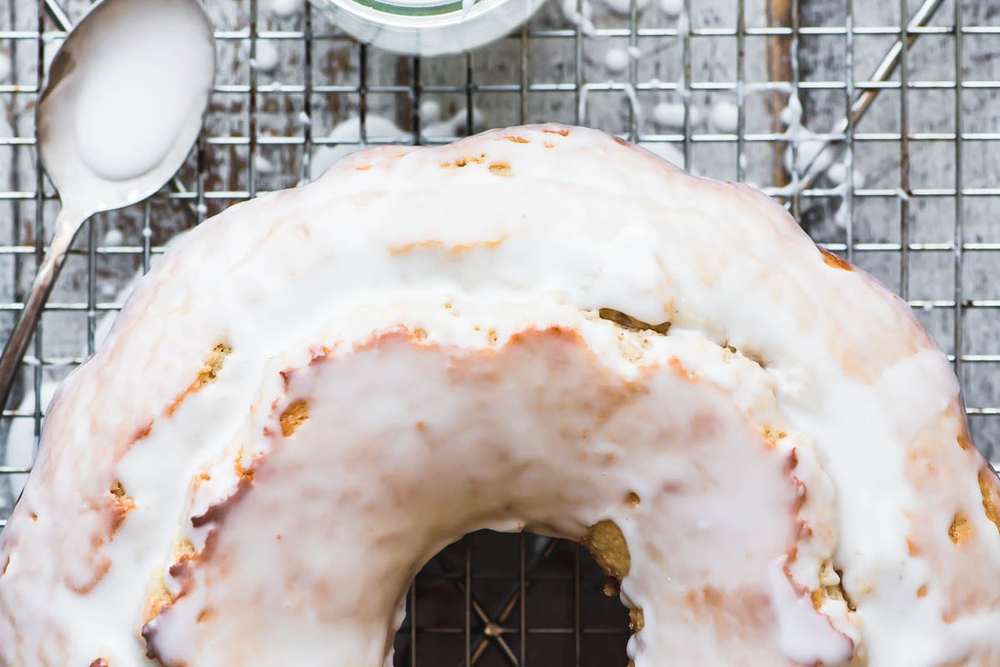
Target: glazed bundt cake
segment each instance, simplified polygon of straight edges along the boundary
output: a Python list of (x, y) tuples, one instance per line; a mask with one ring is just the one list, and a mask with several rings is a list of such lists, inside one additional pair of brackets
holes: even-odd
[(816, 247), (782, 208), (751, 188), (691, 177), (640, 149), (590, 129), (547, 125), (496, 130), (440, 148), (382, 147), (351, 155), (315, 183), (235, 206), (187, 234), (141, 282), (100, 351), (63, 383), (47, 419), (39, 458), (0, 545), (0, 662), (11, 667), (160, 665), (172, 667), (311, 665), (374, 667), (388, 663), (407, 585), (422, 563), (449, 542), (474, 529), (530, 530), (583, 541), (609, 575), (619, 578), (634, 630), (628, 650), (635, 667), (823, 665), (926, 667), (1000, 665), (1000, 486), (969, 437), (957, 384), (948, 363), (899, 299), (850, 264)]

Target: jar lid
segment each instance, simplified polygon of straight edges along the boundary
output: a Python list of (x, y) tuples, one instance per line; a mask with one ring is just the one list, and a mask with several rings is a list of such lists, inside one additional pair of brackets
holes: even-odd
[(470, 50), (502, 37), (529, 19), (545, 0), (312, 0), (313, 4), (329, 13), (337, 26), (357, 39), (389, 51), (410, 55), (431, 56), (449, 54)]

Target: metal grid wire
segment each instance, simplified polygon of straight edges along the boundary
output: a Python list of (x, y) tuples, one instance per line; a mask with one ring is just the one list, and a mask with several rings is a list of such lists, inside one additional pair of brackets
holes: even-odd
[[(79, 236), (25, 361), (23, 379), (1, 417), (4, 439), (26, 438), (36, 447), (50, 387), (95, 350), (104, 316), (117, 311), (133, 273), (146, 271), (168, 238), (235, 202), (307, 179), (324, 151), (337, 151), (340, 144), (441, 143), (450, 138), (425, 110), (430, 99), (455, 119), (448, 127), (455, 136), (502, 124), (554, 120), (596, 126), (657, 150), (673, 145), (688, 168), (707, 175), (756, 183), (779, 197), (820, 244), (866, 268), (900, 293), (949, 355), (962, 382), (973, 434), (986, 454), (1000, 453), (1000, 286), (1000, 121), (990, 111), (1000, 100), (1000, 7), (992, 0), (685, 0), (681, 18), (652, 1), (632, 0), (617, 12), (599, 0), (546, 6), (533, 21), (504, 40), (472, 54), (438, 59), (402, 58), (356, 44), (329, 24), (321, 10), (308, 6), (292, 17), (275, 17), (267, 0), (205, 0), (215, 22), (220, 67), (211, 109), (197, 147), (170, 187), (141, 205), (95, 217)], [(604, 577), (576, 545), (542, 537), (481, 532), (444, 549), (417, 577), (407, 601), (408, 617), (396, 640), (396, 665), (604, 665), (623, 660), (627, 632), (622, 605), (601, 593)], [(0, 327), (9, 332), (43, 250), (58, 203), (36, 159), (33, 108), (46, 67), (61, 38), (86, 7), (86, 0), (8, 0), (0, 10), (0, 54), (11, 62), (6, 80), (0, 66), (0, 233)], [(0, 528), (31, 461), (13, 460), (9, 444), (0, 469)], [(697, 117), (722, 99), (738, 106), (737, 127), (722, 129)], [(817, 144), (836, 152), (846, 178), (839, 184), (814, 168)], [(672, 100), (684, 106), (680, 127), (661, 126), (654, 105)], [(785, 128), (779, 111), (800, 102), (808, 131)], [(633, 50), (624, 71), (601, 60), (614, 47)], [(596, 30), (585, 31), (567, 16), (590, 9)], [(275, 68), (259, 66), (265, 50), (280, 54)], [(356, 134), (337, 132), (353, 122)]]

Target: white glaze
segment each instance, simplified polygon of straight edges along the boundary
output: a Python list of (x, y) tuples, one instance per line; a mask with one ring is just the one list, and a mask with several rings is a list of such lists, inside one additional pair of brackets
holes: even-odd
[(184, 161), (200, 129), (214, 77), (215, 59), (211, 23), (197, 0), (120, 0), (92, 4), (53, 58), (38, 109), (39, 153), (48, 175), (64, 202), (52, 247), (59, 247), (72, 237), (78, 223), (96, 211), (121, 207), (144, 199), (164, 185)]
[(663, 12), (669, 16), (678, 16), (682, 14), (684, 10), (684, 0), (660, 0), (660, 7)]
[(114, 228), (109, 228), (105, 234), (102, 245), (109, 246), (120, 246), (124, 240), (124, 234), (120, 229), (112, 227)]
[(0, 49), (0, 82), (7, 82), (11, 75), (12, 67), (11, 59), (8, 53), (5, 49)]
[[(144, 279), (99, 353), (66, 381), (48, 417), (40, 459), (0, 544), (0, 660), (10, 665), (83, 664), (102, 656), (114, 667), (148, 664), (139, 634), (150, 584), (161, 575), (177, 600), (147, 627), (167, 664), (210, 665), (311, 664), (320, 653), (334, 665), (380, 665), (409, 575), (444, 543), (478, 526), (531, 526), (576, 539), (601, 518), (616, 521), (630, 546), (631, 568), (622, 585), (623, 599), (644, 609), (645, 628), (629, 642), (636, 667), (794, 664), (801, 657), (837, 664), (846, 641), (867, 652), (869, 667), (992, 666), (1000, 655), (1000, 533), (986, 515), (976, 478), (985, 462), (957, 441), (966, 431), (951, 368), (902, 303), (862, 273), (825, 258), (780, 207), (748, 188), (688, 176), (644, 152), (587, 129), (540, 126), (493, 131), (443, 148), (384, 147), (349, 156), (316, 183), (233, 207), (187, 234)], [(167, 414), (221, 340), (233, 347), (218, 375)], [(669, 335), (627, 330), (595, 316), (597, 308), (614, 308), (649, 323), (673, 322)], [(801, 596), (838, 580), (823, 568), (832, 559), (857, 610), (830, 596), (815, 608)], [(136, 504), (112, 537), (107, 504), (116, 479)], [(276, 418), (299, 398), (310, 401), (310, 418), (288, 438)], [(169, 571), (178, 539), (188, 539), (199, 553), (188, 575)], [(222, 506), (240, 483), (236, 466), (256, 469), (250, 490)], [(968, 533), (958, 545), (948, 537), (956, 511), (965, 516)], [(796, 627), (823, 639), (806, 645), (793, 641)], [(216, 506), (232, 508), (194, 523), (191, 519)]]
[(800, 128), (795, 134), (792, 142), (788, 144), (784, 152), (783, 161), (786, 170), (791, 175), (793, 166), (793, 159), (800, 177), (805, 173), (806, 169), (820, 156), (827, 144), (824, 140), (815, 138), (815, 134), (804, 128)]
[(611, 73), (619, 73), (624, 72), (627, 68), (630, 60), (629, 53), (623, 48), (616, 48), (609, 48), (605, 55), (605, 66)]
[(684, 168), (684, 154), (678, 149), (676, 144), (665, 142), (641, 142), (637, 145), (680, 168)]
[(303, 11), (305, 0), (270, 0), (268, 6), (270, 11), (278, 18), (289, 18)]
[(713, 129), (719, 132), (730, 133), (735, 133), (738, 127), (739, 109), (736, 105), (727, 100), (720, 100), (713, 104), (709, 113), (709, 122)]
[(196, 116), (204, 98), (203, 82), (190, 80), (190, 72), (212, 68), (212, 56), (199, 48), (176, 49), (177, 36), (195, 33), (201, 29), (200, 17), (190, 12), (177, 11), (167, 3), (161, 6), (149, 5), (148, 9), (129, 18), (127, 30), (114, 29), (100, 32), (101, 48), (89, 50), (87, 66), (76, 69), (77, 96), (74, 119), (78, 156), (98, 177), (115, 181), (123, 181), (141, 176), (162, 162), (193, 111)]
[(263, 72), (271, 72), (276, 69), (280, 61), (280, 53), (275, 40), (265, 39), (257, 40), (255, 47), (255, 57), (251, 62), (251, 66)]
[[(16, 468), (30, 468), (33, 462), (35, 454), (34, 420), (29, 418), (13, 419), (7, 434), (4, 452), (3, 465)], [(94, 332), (95, 347), (99, 349), (107, 336), (117, 315), (117, 311), (109, 311), (100, 317)], [(43, 414), (47, 414), (49, 405), (56, 392), (58, 383), (52, 380), (43, 379), (41, 386), (39, 407)], [(115, 294), (113, 287), (111, 293), (116, 303), (123, 303), (127, 300), (141, 276), (140, 272)], [(27, 474), (16, 473), (8, 476), (11, 496), (18, 497), (27, 479)], [(35, 393), (34, 390), (24, 396), (17, 410), (22, 414), (32, 414), (35, 410)], [(111, 228), (105, 236), (104, 245), (119, 245), (123, 239), (122, 231)], [(173, 245), (178, 237), (174, 237), (167, 246)], [(153, 255), (154, 262), (158, 261), (159, 255)], [(102, 287), (110, 287), (110, 283), (102, 283)]]
[(578, 27), (583, 34), (592, 34), (596, 32), (596, 27), (592, 20), (593, 10), (590, 4), (589, 0), (560, 0), (560, 7), (564, 16), (569, 22)]
[(705, 114), (702, 107), (692, 104), (689, 108), (689, 122), (692, 128), (702, 125), (705, 121)]
[[(316, 147), (311, 158), (310, 167), (312, 180), (318, 178), (339, 160), (364, 148), (361, 144), (360, 119), (356, 114), (335, 126), (328, 136), (331, 140), (344, 143), (333, 145), (321, 145)], [(365, 122), (366, 138), (375, 137), (384, 140), (404, 141), (410, 136), (385, 117), (374, 114), (366, 114)]]
[(275, 172), (275, 166), (268, 158), (258, 154), (254, 156), (254, 167), (257, 172), (263, 174), (269, 174)]
[(832, 164), (827, 171), (827, 175), (832, 182), (837, 185), (844, 183), (847, 179), (847, 168), (845, 163), (841, 162), (837, 162)]
[[(833, 163), (826, 171), (826, 175), (834, 185), (842, 185), (846, 184), (848, 171), (846, 162), (841, 161)], [(856, 168), (852, 172), (853, 188), (864, 188), (865, 177), (863, 172)]]
[(683, 128), (684, 124), (684, 105), (679, 103), (660, 102), (653, 108), (653, 116), (656, 123), (672, 128)]
[[(631, 0), (604, 0), (605, 3), (610, 10), (620, 15), (628, 15), (631, 10)], [(636, 9), (640, 12), (644, 10), (648, 4), (649, 0), (636, 0)]]
[[(333, 128), (329, 136), (333, 141), (345, 143), (334, 145), (320, 145), (314, 151), (310, 165), (311, 179), (317, 178), (338, 161), (349, 155), (364, 149), (361, 143), (359, 116), (353, 115)], [(369, 113), (366, 117), (366, 138), (376, 138), (382, 141), (391, 141), (405, 143), (410, 141), (411, 135), (397, 126), (385, 117)], [(455, 138), (467, 124), (467, 112), (463, 107), (449, 118), (428, 123), (422, 130), (422, 135), (427, 138), (439, 139), (446, 138)], [(482, 112), (473, 108), (473, 126), (482, 123)], [(428, 106), (428, 113), (434, 110)]]
[(799, 120), (801, 113), (800, 109), (797, 109), (793, 106), (789, 105), (782, 108), (779, 114), (779, 121), (786, 127), (788, 127)]
[[(35, 424), (33, 418), (18, 418), (12, 420), (7, 434), (4, 455), (4, 465), (14, 468), (29, 469), (33, 462), (35, 454)], [(58, 382), (43, 380), (39, 394), (39, 409), (45, 414), (56, 391)], [(28, 478), (27, 473), (15, 473), (7, 476), (10, 486), (10, 493), (14, 499), (18, 497)], [(35, 409), (35, 391), (32, 390), (25, 395), (17, 409), (20, 414), (33, 414)]]
[[(802, 104), (795, 93), (789, 95), (788, 105), (779, 112), (779, 120), (787, 127), (783, 135), (789, 139), (783, 154), (783, 163), (787, 173), (799, 177), (783, 187), (771, 189), (771, 194), (789, 197), (801, 191), (806, 182), (802, 179), (808, 172), (822, 174), (832, 167), (837, 156), (837, 151), (832, 148), (826, 140), (818, 138), (816, 134), (802, 124)], [(831, 177), (837, 183), (837, 178)]]
[(796, 662), (804, 665), (821, 664), (840, 664), (850, 659), (852, 648), (850, 640), (836, 631), (822, 616), (812, 613), (812, 603), (808, 595), (798, 593), (789, 582), (783, 571), (786, 559), (782, 556), (774, 562), (771, 569), (771, 590), (776, 612), (778, 632), (778, 642), (784, 654)]
[[(429, 124), (421, 131), (424, 137), (437, 139), (451, 139), (456, 138), (464, 134), (468, 119), (466, 110), (464, 107), (456, 111), (453, 115), (438, 122)], [(472, 121), (474, 127), (482, 124), (483, 114), (479, 109), (473, 108), (473, 116)]]
[(420, 119), (422, 123), (432, 123), (440, 120), (441, 114), (441, 108), (439, 102), (433, 99), (425, 99), (420, 102), (419, 113)]
[[(692, 102), (690, 92), (685, 87), (685, 83), (683, 78), (676, 80), (677, 90), (677, 94), (683, 99), (688, 100), (688, 119), (689, 125), (693, 128), (700, 126), (705, 122), (706, 114), (704, 109), (699, 105)], [(683, 109), (683, 104), (679, 102), (665, 102), (666, 107), (661, 112), (667, 115), (667, 120), (675, 120), (677, 113), (676, 107)]]

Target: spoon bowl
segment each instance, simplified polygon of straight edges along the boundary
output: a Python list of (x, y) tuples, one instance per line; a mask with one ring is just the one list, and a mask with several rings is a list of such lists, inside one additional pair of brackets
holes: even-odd
[(82, 224), (93, 214), (138, 203), (158, 191), (181, 167), (198, 135), (214, 81), (215, 54), (212, 24), (198, 0), (104, 0), (94, 5), (69, 34), (53, 60), (37, 108), (38, 151), (41, 162), (63, 201), (52, 240), (35, 278), (23, 310), (0, 360), (0, 404), (6, 404), (17, 370), (70, 245)]

